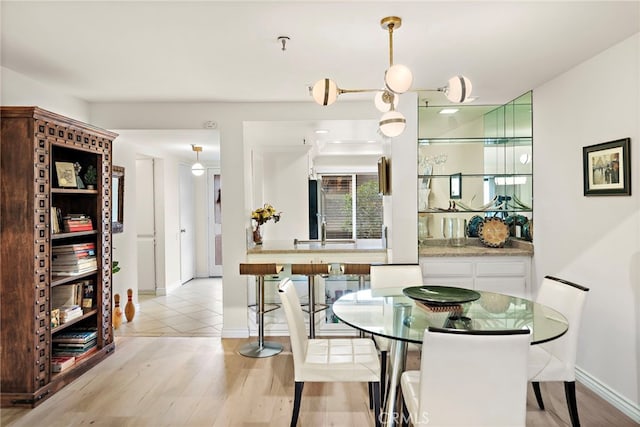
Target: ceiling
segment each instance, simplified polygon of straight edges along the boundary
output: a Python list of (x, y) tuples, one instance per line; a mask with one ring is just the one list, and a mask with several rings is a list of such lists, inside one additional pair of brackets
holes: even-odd
[[(320, 78), (332, 77), (342, 89), (382, 87), (384, 71), (388, 66), (388, 33), (380, 28), (380, 19), (391, 14), (402, 17), (402, 27), (394, 31), (394, 62), (410, 66), (414, 75), (414, 88), (437, 88), (443, 86), (449, 77), (462, 73), (471, 79), (478, 104), (502, 104), (562, 73), (640, 30), (640, 0), (619, 2), (611, 1), (498, 1), (442, 1), (378, 2), (356, 1), (331, 2), (307, 1), (155, 1), (68, 1), (1, 1), (1, 65), (87, 102), (312, 102), (307, 88)], [(283, 52), (278, 36), (290, 37)], [(338, 102), (364, 97), (346, 94)]]

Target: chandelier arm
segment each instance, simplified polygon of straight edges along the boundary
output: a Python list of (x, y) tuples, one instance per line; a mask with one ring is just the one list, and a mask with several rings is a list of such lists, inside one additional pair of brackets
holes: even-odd
[(353, 93), (358, 93), (377, 92), (382, 90), (380, 89), (345, 89), (339, 88), (338, 90), (338, 94)]

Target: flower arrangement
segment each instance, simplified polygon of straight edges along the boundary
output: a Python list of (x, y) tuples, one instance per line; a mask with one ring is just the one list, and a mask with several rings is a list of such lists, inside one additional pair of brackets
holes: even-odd
[(252, 210), (251, 219), (256, 223), (255, 227), (253, 231), (253, 239), (254, 243), (259, 245), (262, 244), (262, 236), (260, 232), (260, 226), (267, 222), (267, 221), (272, 220), (276, 223), (281, 219), (282, 212), (277, 212), (273, 206), (269, 204), (264, 204), (264, 206), (253, 211)]
[(264, 204), (264, 206), (253, 211), (251, 215), (252, 220), (256, 221), (258, 227), (263, 224), (269, 220), (273, 220), (276, 224), (279, 221), (282, 213), (280, 212), (276, 213), (275, 209), (272, 205), (268, 204)]

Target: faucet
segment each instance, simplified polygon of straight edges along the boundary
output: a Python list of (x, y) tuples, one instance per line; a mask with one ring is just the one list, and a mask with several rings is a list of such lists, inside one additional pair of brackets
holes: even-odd
[(322, 217), (321, 228), (320, 226), (321, 242), (323, 246), (326, 242), (327, 233), (326, 226), (326, 222), (324, 214)]

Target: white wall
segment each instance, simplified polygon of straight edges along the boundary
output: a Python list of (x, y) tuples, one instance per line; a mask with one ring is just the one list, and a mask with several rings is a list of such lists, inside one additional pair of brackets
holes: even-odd
[(53, 88), (49, 87), (5, 67), (0, 67), (0, 79), (2, 91), (0, 89), (0, 104), (4, 106), (37, 106), (49, 111), (84, 122), (89, 123), (88, 119), (89, 115), (89, 107), (88, 103), (72, 96), (67, 95)]
[[(199, 129), (206, 120), (214, 120), (219, 124), (221, 147), (221, 172), (223, 183), (223, 222), (222, 226), (223, 240), (223, 304), (224, 316), (223, 337), (248, 337), (247, 300), (246, 278), (239, 276), (238, 264), (246, 260), (246, 229), (249, 225), (250, 212), (254, 208), (250, 190), (250, 176), (251, 151), (245, 146), (243, 138), (243, 122), (261, 120), (331, 120), (335, 119), (352, 120), (369, 120), (377, 118), (379, 114), (369, 102), (343, 102), (327, 108), (321, 108), (312, 102), (302, 103), (258, 103), (254, 104), (238, 103), (229, 104), (195, 103), (164, 104), (160, 103), (131, 103), (97, 104), (91, 106), (91, 121), (95, 125), (111, 129)], [(166, 202), (167, 215), (173, 214), (170, 203)], [(198, 230), (206, 230), (206, 223), (197, 224)], [(286, 217), (277, 225), (286, 224)], [(406, 242), (411, 245), (415, 242), (415, 238)], [(415, 137), (412, 144), (415, 157)], [(171, 197), (171, 192), (167, 191), (165, 197)], [(165, 179), (171, 179), (168, 173)], [(167, 245), (171, 242), (168, 236)]]
[[(640, 327), (640, 164), (638, 160), (640, 153), (640, 33), (533, 90), (534, 118), (535, 282), (539, 283), (544, 275), (554, 275), (590, 288), (583, 317), (576, 365), (600, 386), (610, 389), (620, 400), (620, 406), (627, 405), (639, 421)], [(632, 175), (633, 196), (583, 197), (582, 147), (626, 137), (631, 137)]]

